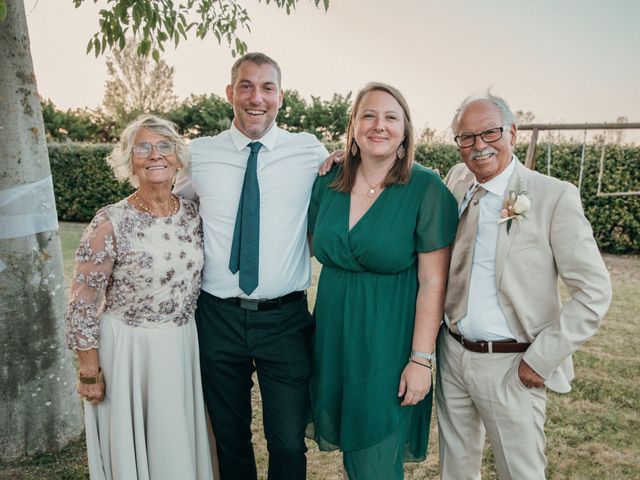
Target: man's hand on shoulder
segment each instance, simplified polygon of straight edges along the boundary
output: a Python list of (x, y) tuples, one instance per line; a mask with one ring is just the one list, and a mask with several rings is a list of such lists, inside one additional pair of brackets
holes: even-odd
[(318, 172), (318, 176), (323, 176), (327, 174), (333, 167), (336, 164), (341, 165), (344, 161), (344, 151), (339, 150), (330, 154), (325, 160), (322, 164)]

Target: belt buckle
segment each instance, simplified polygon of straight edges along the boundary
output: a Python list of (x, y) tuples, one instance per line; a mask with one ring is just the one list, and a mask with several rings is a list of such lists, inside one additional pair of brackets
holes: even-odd
[(245, 310), (252, 311), (258, 311), (259, 309), (259, 303), (258, 301), (249, 299), (241, 298), (240, 301), (240, 308)]

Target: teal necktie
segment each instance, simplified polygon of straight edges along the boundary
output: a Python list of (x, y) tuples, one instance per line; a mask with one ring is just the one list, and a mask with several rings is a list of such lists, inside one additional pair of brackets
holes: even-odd
[(255, 290), (258, 284), (259, 268), (259, 240), (260, 218), (260, 194), (257, 176), (257, 159), (259, 150), (263, 145), (259, 142), (253, 142), (248, 145), (251, 150), (247, 163), (235, 224), (229, 266), (230, 271), (235, 274), (239, 271), (239, 285), (242, 291), (249, 295)]

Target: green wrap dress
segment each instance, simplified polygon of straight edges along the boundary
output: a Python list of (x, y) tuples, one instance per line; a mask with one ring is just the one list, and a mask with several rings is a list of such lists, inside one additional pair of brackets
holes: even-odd
[[(455, 236), (458, 218), (456, 201), (435, 172), (414, 163), (409, 184), (388, 186), (357, 223), (349, 230), (350, 194), (338, 192), (329, 187), (338, 172), (337, 168), (315, 181), (309, 211), (309, 230), (313, 235), (314, 255), (323, 266), (319, 281), (315, 308), (316, 326), (314, 365), (311, 382), (312, 424), (309, 433), (322, 450), (342, 449), (350, 480), (402, 478), (402, 461), (422, 461), (426, 458), (432, 404), (431, 391), (425, 400), (414, 406), (401, 407), (398, 392), (400, 377), (411, 351), (418, 288), (417, 269), (417, 253), (437, 250), (451, 244)], [(349, 467), (349, 454), (363, 454), (352, 461), (360, 463), (356, 474)], [(361, 466), (371, 466), (364, 474)], [(385, 471), (380, 462), (393, 470)]]

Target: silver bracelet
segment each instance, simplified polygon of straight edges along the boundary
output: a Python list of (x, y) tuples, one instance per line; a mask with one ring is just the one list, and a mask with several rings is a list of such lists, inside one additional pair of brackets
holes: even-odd
[(411, 350), (411, 356), (413, 356), (427, 360), (431, 362), (433, 362), (433, 361), (435, 357), (433, 353), (426, 353), (418, 351)]

